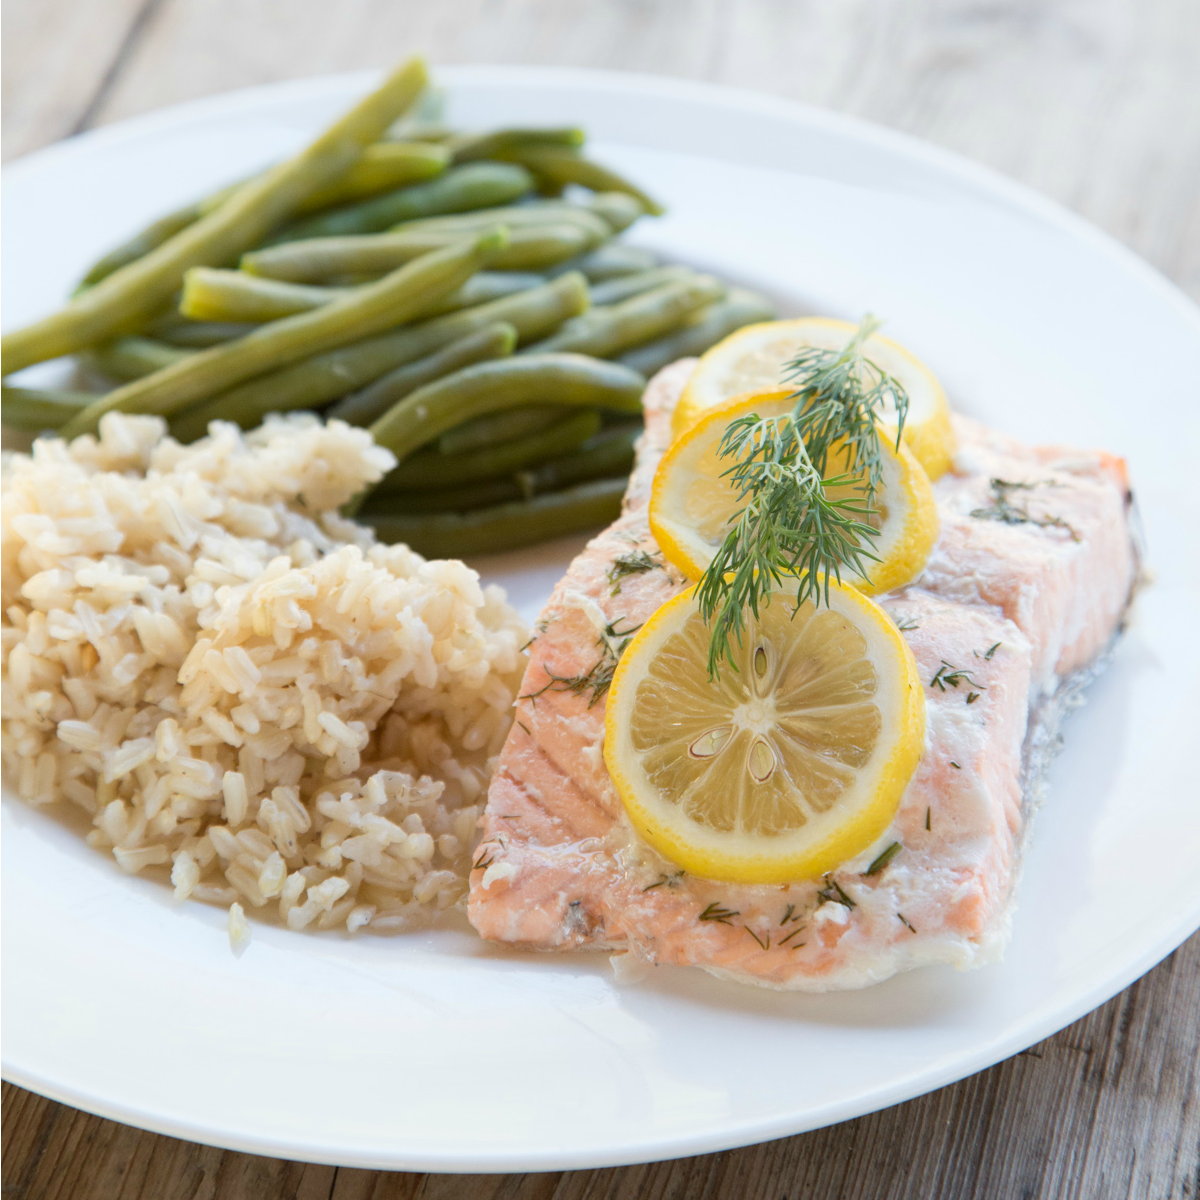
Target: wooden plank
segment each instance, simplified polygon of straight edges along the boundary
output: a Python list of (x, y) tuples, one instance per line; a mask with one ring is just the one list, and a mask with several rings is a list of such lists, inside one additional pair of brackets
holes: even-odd
[(1030, 5), (1011, 0), (985, 5), (937, 0), (828, 0), (800, 5), (781, 0), (675, 0), (671, 4), (645, 5), (595, 0), (453, 0), (432, 4), (406, 0), (169, 0), (130, 50), (128, 65), (94, 115), (109, 121), (214, 91), (388, 62), (420, 48), (436, 62), (529, 62), (652, 71), (743, 86), (840, 109), (904, 130), (989, 164), (1066, 204), (1128, 244), (1198, 298), (1200, 289), (1200, 89), (1193, 83), (1200, 56), (1200, 6), (1192, 0), (1098, 0), (1088, 5)]
[(1199, 934), (1138, 983), (1093, 1013), (1027, 1052), (950, 1087), (869, 1116), (804, 1135), (721, 1154), (618, 1169), (502, 1176), (418, 1175), (308, 1166), (226, 1152), (141, 1132), (55, 1104), (4, 1084), (4, 1200), (235, 1200), (545, 1200), (637, 1200), (647, 1197), (825, 1200), (833, 1196), (869, 1200), (986, 1200), (1020, 1196), (1086, 1200), (1115, 1196), (1152, 1199), (1195, 1197), (1200, 1175), (1200, 943)]
[(71, 134), (88, 123), (88, 116), (103, 102), (148, 15), (160, 0), (5, 0), (2, 79), (3, 83), (3, 154), (6, 161)]

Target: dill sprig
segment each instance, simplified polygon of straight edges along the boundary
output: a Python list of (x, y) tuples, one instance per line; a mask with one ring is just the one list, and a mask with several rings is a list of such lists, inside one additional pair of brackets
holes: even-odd
[[(738, 508), (724, 540), (697, 585), (696, 597), (703, 619), (710, 625), (709, 676), (715, 679), (723, 658), (736, 670), (731, 641), (742, 642), (748, 612), (756, 618), (773, 589), (781, 587), (785, 576), (796, 580), (795, 606), (821, 600), (823, 578), (826, 604), (830, 576), (840, 582), (843, 569), (865, 577), (877, 532), (869, 522), (884, 468), (877, 423), (879, 406), (890, 398), (898, 417), (897, 448), (907, 413), (908, 395), (897, 381), (864, 356), (863, 346), (881, 323), (868, 314), (843, 351), (806, 346), (785, 368), (784, 379), (796, 386), (791, 414), (766, 419), (752, 413), (731, 422), (722, 436), (717, 455), (735, 460), (724, 474), (737, 494)], [(845, 472), (827, 478), (831, 457), (836, 454)], [(848, 489), (851, 494), (835, 500), (826, 493), (831, 486)]]
[(622, 580), (631, 575), (648, 572), (662, 568), (664, 564), (661, 558), (644, 550), (638, 549), (627, 554), (621, 555), (614, 559), (607, 572), (607, 578), (611, 586), (610, 596), (619, 594)]
[(876, 424), (880, 408), (890, 399), (897, 413), (897, 450), (908, 412), (908, 395), (898, 381), (864, 356), (863, 346), (883, 323), (868, 313), (843, 351), (804, 347), (784, 369), (784, 380), (797, 385), (796, 404), (793, 414), (801, 438), (813, 466), (824, 477), (831, 451), (845, 446), (848, 457), (847, 471), (856, 476), (865, 476), (868, 498), (873, 497), (882, 479), (883, 462)]
[(712, 902), (699, 914), (697, 919), (702, 922), (713, 922), (728, 925), (732, 924), (732, 918), (740, 915), (739, 911), (726, 908), (718, 902)]
[(642, 888), (642, 893), (647, 893), (660, 887), (674, 888), (678, 886), (680, 879), (685, 875), (685, 871), (681, 869), (671, 875), (661, 874), (658, 880), (654, 883)]
[(901, 844), (894, 840), (874, 859), (863, 874), (865, 878), (881, 873), (902, 850)]
[(549, 681), (536, 691), (521, 695), (518, 699), (529, 699), (534, 702), (547, 690), (564, 691), (581, 696), (589, 692), (588, 708), (593, 707), (607, 692), (612, 682), (620, 658), (641, 624), (623, 630), (618, 628), (624, 617), (617, 617), (614, 621), (607, 624), (596, 642), (601, 649), (600, 659), (587, 671), (573, 676), (559, 676), (544, 666)]
[(930, 681), (930, 688), (936, 688), (945, 694), (948, 687), (955, 689), (962, 683), (966, 683), (969, 687), (983, 690), (987, 690), (986, 686), (973, 679), (972, 675), (968, 670), (955, 667), (943, 659), (937, 671)]
[(830, 873), (823, 876), (825, 887), (817, 890), (818, 902), (818, 907), (829, 902), (834, 902), (840, 904), (849, 909), (853, 909), (857, 906), (855, 901), (848, 895), (837, 880)]
[[(1056, 515), (1045, 515), (1038, 517), (1031, 514), (1027, 505), (1015, 504), (1011, 498), (1013, 493), (1019, 491), (1030, 491), (1039, 486), (1039, 482), (1011, 481), (993, 477), (989, 482), (993, 502), (987, 507), (972, 510), (969, 515), (975, 519), (995, 521), (1010, 525), (1030, 524), (1040, 528), (1059, 528), (1065, 530), (1073, 542), (1081, 541), (1078, 532), (1062, 518)], [(1045, 482), (1043, 486), (1054, 486), (1053, 482)]]

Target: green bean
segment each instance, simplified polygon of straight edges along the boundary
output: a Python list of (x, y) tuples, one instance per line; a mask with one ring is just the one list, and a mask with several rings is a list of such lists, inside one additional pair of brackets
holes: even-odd
[(486, 303), (540, 287), (547, 282), (545, 276), (532, 272), (506, 271), (481, 271), (469, 279), (456, 291), (438, 302), (424, 313), (424, 317), (432, 317)]
[(174, 295), (188, 266), (225, 264), (256, 243), (315, 190), (337, 179), (412, 101), (426, 81), (426, 69), (422, 61), (414, 58), (327, 130), (303, 152), (244, 185), (215, 210), (179, 232), (141, 258), (121, 268), (77, 296), (55, 314), (4, 337), (2, 374), (106, 340), (152, 318)]
[(559, 272), (573, 270), (581, 271), (590, 283), (597, 283), (636, 272), (642, 272), (658, 266), (658, 262), (653, 253), (642, 248), (618, 243), (611, 243), (591, 252), (579, 259), (562, 264), (550, 272), (552, 276)]
[(322, 288), (255, 276), (243, 271), (195, 266), (186, 272), (178, 312), (193, 320), (261, 323), (319, 308), (347, 295), (348, 289)]
[(147, 412), (169, 416), (251, 378), (403, 323), (440, 296), (453, 290), (505, 245), (505, 234), (502, 228), (429, 254), (346, 297), (314, 311), (283, 318), (235, 341), (197, 353), (146, 378), (116, 389), (81, 413), (68, 427), (71, 435), (94, 430), (101, 416), (108, 411)]
[(566, 128), (506, 128), (483, 134), (462, 135), (450, 141), (455, 163), (503, 157), (510, 151), (533, 146), (547, 146), (572, 149), (583, 146), (586, 136), (582, 129), (570, 127)]
[(448, 141), (456, 134), (453, 129), (439, 120), (427, 120), (418, 118), (411, 121), (403, 120), (388, 131), (383, 140), (387, 141), (444, 143)]
[(176, 313), (168, 313), (146, 327), (146, 335), (176, 347), (191, 349), (203, 349), (229, 341), (251, 332), (258, 327), (256, 323), (239, 322), (195, 321), (183, 317)]
[(567, 453), (592, 437), (600, 430), (601, 418), (595, 411), (585, 410), (527, 436), (458, 455), (444, 455), (436, 450), (419, 452), (394, 469), (377, 486), (376, 493), (424, 491), (428, 489), (455, 487), (506, 476), (527, 466)]
[(696, 308), (720, 298), (725, 289), (713, 276), (695, 275), (689, 280), (666, 284), (607, 308), (595, 308), (567, 323), (554, 335), (530, 349), (530, 353), (565, 350), (602, 357), (611, 357), (678, 327)]
[(518, 337), (517, 328), (506, 322), (495, 322), (452, 342), (434, 353), (398, 367), (379, 378), (360, 391), (345, 397), (329, 410), (326, 417), (341, 419), (355, 425), (368, 425), (405, 396), (430, 382), (475, 363), (508, 356), (515, 348)]
[[(367, 147), (358, 163), (338, 182), (314, 194), (297, 206), (297, 213), (312, 212), (428, 179), (441, 173), (449, 160), (449, 150), (415, 139), (404, 143), (381, 142)], [(246, 181), (241, 181), (157, 219), (126, 242), (107, 253), (90, 268), (81, 281), (80, 289), (90, 287), (123, 266), (140, 258), (218, 206)], [(520, 171), (514, 164), (509, 170)]]
[(367, 147), (359, 160), (338, 180), (312, 193), (295, 210), (304, 214), (359, 201), (370, 196), (428, 180), (441, 174), (450, 162), (450, 151), (433, 143), (417, 142), (378, 142)]
[(618, 191), (594, 193), (589, 207), (605, 220), (615, 233), (621, 233), (646, 213), (642, 203), (630, 195)]
[(183, 207), (157, 219), (125, 242), (111, 250), (93, 264), (82, 278), (79, 287), (85, 289), (93, 286), (122, 267), (142, 257), (197, 220), (202, 215), (200, 203), (196, 202)]
[(437, 439), (437, 449), (440, 454), (448, 456), (457, 455), (524, 437), (545, 429), (562, 419), (570, 410), (560, 405), (534, 405), (485, 414), (466, 421), (448, 430)]
[[(406, 490), (403, 495), (389, 495), (388, 476), (380, 484), (358, 514), (365, 520), (374, 511), (401, 512), (406, 515), (463, 512), (509, 501), (562, 490), (567, 487), (598, 478), (627, 477), (634, 459), (634, 445), (643, 428), (639, 425), (605, 430), (590, 437), (586, 443), (525, 470), (512, 471), (503, 478), (465, 478), (466, 486), (443, 486), (418, 491)], [(425, 456), (419, 455), (396, 468), (396, 474)]]
[(154, 339), (137, 336), (129, 336), (95, 347), (82, 356), (84, 363), (111, 379), (123, 381), (137, 380), (174, 365), (190, 356), (188, 351), (168, 345)]
[[(257, 324), (321, 307), (348, 294), (353, 289), (293, 283), (252, 275), (247, 272), (210, 268), (193, 268), (186, 274), (179, 310), (182, 315), (204, 322), (231, 322), (243, 332), (249, 332)], [(544, 276), (526, 272), (484, 272), (472, 276), (459, 289), (440, 299), (421, 316), (429, 317), (486, 302), (539, 286), (545, 282)], [(219, 336), (205, 345), (228, 339)]]
[[(634, 446), (643, 426), (639, 424), (601, 430), (573, 449), (525, 469), (514, 471), (504, 478), (483, 479), (465, 487), (443, 486), (397, 496), (380, 493), (387, 481), (381, 483), (361, 511), (401, 511), (405, 514), (463, 512), (507, 501), (560, 491), (567, 487), (598, 478), (627, 477), (634, 460)], [(395, 470), (400, 471), (425, 456), (418, 455)]]
[(599, 431), (571, 452), (551, 458), (526, 472), (522, 472), (520, 482), (525, 489), (536, 494), (553, 491), (587, 480), (623, 474), (627, 476), (633, 464), (635, 443), (643, 431), (643, 425), (639, 422), (635, 424), (625, 423)]
[(426, 354), (498, 320), (509, 323), (517, 329), (519, 344), (526, 344), (544, 337), (572, 317), (586, 311), (589, 301), (583, 277), (572, 272), (537, 287), (425, 321), (395, 335), (398, 352), (407, 355), (391, 364), (395, 366)]
[(627, 480), (623, 478), (595, 481), (562, 491), (461, 514), (451, 513), (409, 517), (378, 512), (359, 518), (372, 526), (382, 542), (403, 542), (426, 557), (456, 557), (505, 551), (607, 525), (619, 515)]
[(399, 224), (391, 231), (396, 233), (423, 232), (455, 233), (461, 236), (493, 223), (503, 223), (512, 230), (524, 226), (567, 223), (578, 225), (588, 233), (591, 247), (598, 246), (611, 237), (614, 231), (611, 225), (600, 215), (588, 208), (568, 203), (542, 201), (537, 203), (508, 206), (473, 212), (424, 218)]
[(678, 359), (701, 354), (734, 331), (747, 325), (772, 319), (777, 315), (774, 306), (762, 296), (743, 288), (731, 288), (726, 297), (691, 314), (680, 328), (662, 337), (639, 346), (620, 356), (619, 360), (649, 376)]
[[(405, 141), (414, 139), (414, 129), (441, 121), (444, 115), (446, 94), (445, 89), (430, 83), (410, 109), (389, 128), (387, 136), (392, 139)], [(452, 132), (448, 130), (446, 136)]]
[[(454, 231), (421, 231), (324, 238), (279, 244), (243, 255), (241, 269), (254, 275), (293, 282), (316, 283), (341, 276), (380, 274), (458, 241), (462, 235)], [(590, 243), (587, 234), (576, 225), (548, 224), (513, 229), (505, 249), (492, 257), (491, 265), (497, 269), (526, 270), (551, 265), (577, 254)]]
[[(516, 329), (520, 343), (543, 337), (572, 315), (587, 309), (587, 291), (580, 275), (571, 275), (529, 291), (413, 325), (314, 356), (286, 368), (254, 379), (217, 400), (233, 401), (242, 416), (251, 423), (254, 414), (316, 408), (371, 383), (403, 364), (413, 363), (496, 322), (506, 322)], [(337, 414), (359, 425), (374, 419), (378, 413), (356, 418), (349, 409)], [(235, 419), (227, 402), (215, 415), (223, 419)], [(202, 432), (213, 415), (208, 415), (198, 426)], [(191, 417), (191, 408), (176, 423)]]
[(369, 427), (377, 443), (391, 449), (400, 462), (413, 451), (457, 425), (478, 416), (510, 408), (550, 403), (639, 413), (644, 380), (640, 375), (618, 365), (572, 354), (542, 354), (485, 363), (470, 367), (423, 387), (395, 405)]
[(62, 390), (25, 388), (5, 384), (0, 390), (0, 421), (8, 427), (34, 433), (59, 428), (72, 416), (96, 398), (93, 393)]
[(593, 306), (613, 305), (667, 283), (672, 283), (695, 278), (697, 274), (692, 269), (681, 266), (666, 266), (622, 276), (594, 285), (589, 290)]
[(574, 183), (600, 193), (620, 192), (635, 198), (650, 215), (661, 215), (665, 210), (659, 203), (636, 186), (616, 173), (579, 155), (576, 151), (568, 147), (541, 145), (523, 145), (507, 148), (496, 155), (508, 161), (515, 161), (528, 168), (536, 177), (558, 187)]
[(240, 179), (156, 220), (125, 243), (115, 248), (93, 265), (82, 279), (73, 294), (77, 294), (111, 274), (117, 269), (144, 256), (171, 237), (217, 208), (253, 176)]
[(377, 233), (403, 221), (441, 214), (463, 212), (507, 204), (530, 192), (533, 187), (533, 179), (529, 172), (516, 164), (480, 162), (450, 169), (430, 182), (411, 186), (356, 204), (336, 209), (289, 226), (268, 240), (269, 245), (314, 238)]
[(496, 269), (525, 272), (542, 270), (576, 256), (592, 242), (591, 234), (576, 223), (547, 223), (512, 229), (507, 248), (496, 256), (492, 264)]
[(509, 474), (503, 477), (472, 481), (456, 486), (424, 491), (408, 491), (400, 493), (374, 491), (370, 499), (356, 515), (357, 520), (369, 523), (376, 513), (408, 516), (457, 513), (464, 513), (527, 497), (513, 475)]

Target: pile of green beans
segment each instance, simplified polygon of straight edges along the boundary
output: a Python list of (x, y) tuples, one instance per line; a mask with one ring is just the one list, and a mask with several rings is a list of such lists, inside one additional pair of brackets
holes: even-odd
[(616, 239), (642, 218), (664, 209), (637, 185), (586, 156), (584, 131), (573, 127), (460, 132), (441, 124), (440, 98), (419, 58), (404, 64), (296, 157), (213, 192), (158, 219), (92, 264), (64, 309), (2, 339), (4, 376), (51, 358), (74, 355), (87, 390), (34, 390), (6, 377), (2, 399), (3, 424), (28, 433), (91, 434), (107, 412), (159, 414), (180, 442), (203, 438), (214, 420), (252, 429), (271, 413), (307, 410), (363, 427), (396, 455), (399, 466), (346, 508), (387, 540), (403, 540), (428, 556), (500, 551), (597, 526), (617, 516), (640, 429), (640, 399), (648, 376), (679, 356), (699, 354), (737, 328), (775, 315), (765, 298)]

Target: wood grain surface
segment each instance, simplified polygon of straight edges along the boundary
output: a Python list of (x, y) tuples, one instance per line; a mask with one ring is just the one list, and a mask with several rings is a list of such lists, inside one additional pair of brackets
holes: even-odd
[[(201, 95), (271, 81), (387, 63), (419, 48), (435, 62), (548, 63), (648, 71), (749, 87), (850, 112), (912, 133), (991, 165), (1062, 202), (1116, 236), (1200, 300), (1200, 4), (1195, 0), (3, 0), (3, 152), (6, 160), (87, 128)], [(960, 1083), (894, 1108), (824, 1130), (726, 1153), (629, 1168), (507, 1176), (458, 1176), (374, 1172), (282, 1162), (203, 1147), (122, 1126), (3, 1085), (3, 1200), (467, 1200), (631, 1200), (642, 1198), (785, 1200), (1050, 1197), (1191, 1200), (1200, 1199), (1200, 935), (1122, 994), (1037, 1047)]]

